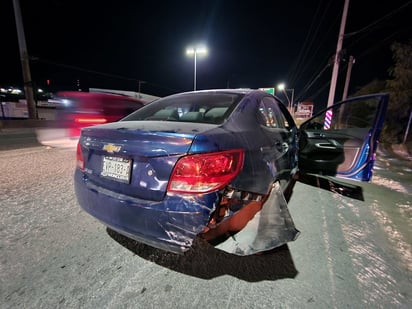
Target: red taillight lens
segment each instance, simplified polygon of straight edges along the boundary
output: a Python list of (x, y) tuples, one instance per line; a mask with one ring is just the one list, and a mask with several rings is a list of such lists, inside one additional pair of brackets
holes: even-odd
[(79, 124), (90, 125), (102, 124), (107, 122), (109, 121), (105, 118), (84, 117), (83, 117), (75, 117), (74, 121)]
[(68, 129), (68, 134), (70, 138), (75, 138), (79, 137), (81, 132), (81, 128), (105, 123), (110, 122), (108, 118), (106, 117), (102, 117), (99, 115), (82, 114), (78, 115), (76, 114), (72, 114), (68, 117), (69, 121), (73, 121), (73, 124), (71, 123)]
[(83, 154), (82, 152), (80, 143), (77, 144), (76, 161), (76, 167), (80, 169), (80, 170), (84, 170), (84, 163)]
[(234, 150), (213, 153), (189, 155), (178, 160), (171, 176), (168, 187), (168, 191), (172, 192), (189, 193), (204, 193), (219, 190), (225, 186), (239, 174), (243, 166), (244, 150), (238, 149)]

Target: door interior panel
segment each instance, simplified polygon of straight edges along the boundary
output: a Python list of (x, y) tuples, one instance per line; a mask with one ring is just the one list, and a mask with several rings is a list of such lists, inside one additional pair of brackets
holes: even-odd
[(389, 98), (388, 94), (382, 93), (351, 98), (343, 102), (339, 102), (320, 112), (299, 127), (299, 156), (298, 163), (300, 172), (329, 176), (333, 176), (365, 181), (370, 179), (376, 152), (376, 148), (379, 136), (381, 132)]
[(301, 170), (326, 175), (334, 175), (337, 173), (348, 173), (357, 163), (365, 140), (368, 137), (369, 129), (345, 129), (343, 130), (317, 131), (305, 131), (300, 138), (300, 157), (299, 166)]

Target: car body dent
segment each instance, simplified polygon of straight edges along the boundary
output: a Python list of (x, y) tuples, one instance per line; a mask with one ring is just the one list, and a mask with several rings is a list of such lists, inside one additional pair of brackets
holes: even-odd
[[(75, 190), (82, 208), (109, 227), (136, 240), (141, 241), (152, 246), (177, 253), (186, 252), (191, 246), (193, 239), (204, 230), (219, 199), (217, 192), (199, 195), (186, 195), (168, 194), (160, 201), (149, 202), (138, 198), (133, 198), (128, 195), (123, 195), (111, 190), (103, 188), (83, 179), (75, 182)], [(79, 180), (85, 176), (77, 169), (74, 178)], [(119, 199), (123, 200), (120, 208), (117, 202)], [(87, 201), (83, 199), (86, 191), (87, 193)], [(151, 233), (147, 233), (149, 226)]]
[[(287, 203), (279, 183), (274, 183), (269, 194), (262, 199), (254, 200), (250, 201), (228, 220), (223, 222), (219, 227), (219, 234), (220, 242), (214, 245), (216, 248), (226, 252), (242, 256), (249, 255), (270, 250), (296, 239), (300, 233), (296, 228), (287, 207)], [(201, 236), (207, 239), (217, 239), (216, 235), (210, 236), (214, 230), (210, 230)], [(223, 235), (226, 235), (223, 240)]]

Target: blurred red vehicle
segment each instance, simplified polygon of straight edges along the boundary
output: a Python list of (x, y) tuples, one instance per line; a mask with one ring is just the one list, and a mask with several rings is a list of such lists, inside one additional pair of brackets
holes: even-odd
[(56, 106), (55, 120), (51, 122), (47, 128), (41, 128), (36, 131), (38, 141), (42, 144), (56, 147), (75, 146), (80, 135), (81, 128), (100, 124), (114, 122), (119, 120), (136, 110), (144, 106), (144, 101), (126, 96), (117, 94), (68, 91), (57, 92), (55, 97), (51, 100)]

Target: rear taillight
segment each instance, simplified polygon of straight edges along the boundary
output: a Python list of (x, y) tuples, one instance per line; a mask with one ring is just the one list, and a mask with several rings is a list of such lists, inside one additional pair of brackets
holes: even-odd
[(204, 193), (218, 190), (224, 187), (239, 174), (243, 166), (244, 150), (238, 149), (234, 150), (213, 153), (189, 155), (179, 159), (174, 168), (168, 186), (168, 191), (172, 192), (189, 193)]
[(84, 162), (83, 155), (81, 147), (80, 142), (77, 144), (76, 161), (76, 167), (80, 169), (80, 170), (84, 170)]
[(104, 117), (99, 116), (101, 115), (79, 114), (73, 114), (68, 118), (71, 119), (74, 123), (68, 127), (68, 134), (70, 138), (75, 138), (79, 137), (81, 132), (81, 128), (105, 123), (110, 122), (108, 118)]
[(91, 125), (102, 124), (107, 122), (109, 121), (105, 118), (99, 117), (86, 117), (82, 116), (84, 117), (76, 117), (75, 116), (74, 121), (79, 124), (91, 126)]

